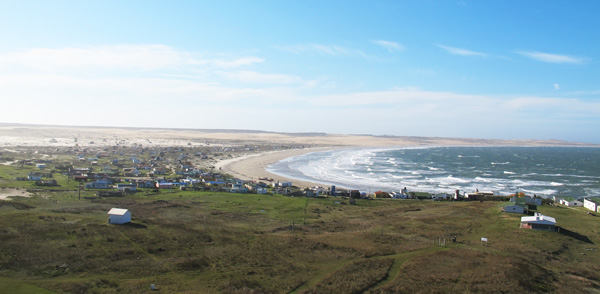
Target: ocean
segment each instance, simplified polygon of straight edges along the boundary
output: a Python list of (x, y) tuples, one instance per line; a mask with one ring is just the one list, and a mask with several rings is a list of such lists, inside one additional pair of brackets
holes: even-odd
[(558, 147), (417, 147), (413, 148), (363, 149), (349, 149), (310, 153), (305, 155), (288, 158), (268, 167), (268, 171), (285, 177), (322, 183), (366, 192), (385, 191), (399, 191), (405, 187), (410, 191), (451, 194), (457, 189), (462, 192), (492, 191), (497, 195), (508, 195), (518, 192), (545, 197), (556, 196), (568, 196), (577, 198), (583, 196), (600, 196), (600, 148)]

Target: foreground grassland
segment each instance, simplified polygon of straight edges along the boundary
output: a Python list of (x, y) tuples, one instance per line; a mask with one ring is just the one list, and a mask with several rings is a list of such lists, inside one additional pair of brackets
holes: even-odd
[[(548, 206), (538, 207), (540, 212), (555, 217), (563, 233), (518, 229), (520, 216), (500, 213), (501, 202), (441, 202), (410, 200), (359, 200), (352, 206), (347, 199), (326, 198), (322, 199), (288, 197), (277, 195), (250, 195), (208, 192), (141, 192), (122, 198), (83, 199), (91, 193), (83, 192), (81, 201), (77, 190), (67, 191), (70, 182), (53, 190), (36, 190), (31, 198), (15, 197), (0, 203), (0, 293), (147, 293), (152, 283), (163, 293), (452, 293), (479, 292), (520, 293), (593, 293), (600, 289), (600, 256), (597, 245), (600, 240), (600, 218), (587, 214), (585, 210)], [(106, 212), (113, 207), (128, 208), (132, 213), (133, 223), (126, 225), (108, 225)], [(487, 237), (489, 242), (482, 245), (480, 237)], [(5, 187), (15, 185), (5, 181)]]

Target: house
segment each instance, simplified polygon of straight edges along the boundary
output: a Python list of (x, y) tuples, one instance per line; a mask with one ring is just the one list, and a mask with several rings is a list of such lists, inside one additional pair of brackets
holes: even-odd
[(516, 204), (504, 206), (502, 211), (510, 213), (526, 214), (528, 213), (528, 209), (527, 205), (514, 203)]
[(166, 173), (165, 169), (161, 167), (157, 167), (153, 168), (153, 174), (156, 175), (165, 175)]
[(156, 184), (156, 188), (163, 189), (173, 189), (174, 185), (174, 183), (170, 182), (157, 182)]
[(520, 228), (535, 229), (542, 230), (555, 231), (556, 221), (553, 217), (547, 216), (537, 212), (532, 216), (527, 216), (521, 217), (521, 221)]
[(136, 182), (136, 186), (139, 188), (152, 188), (156, 186), (156, 182), (155, 181), (147, 180), (140, 180)]
[(267, 194), (267, 189), (265, 188), (256, 188), (255, 190), (257, 194)]
[(539, 206), (537, 205), (542, 205), (542, 198), (537, 197), (536, 198), (534, 194), (534, 197), (524, 197), (525, 199), (525, 203), (529, 205), (534, 205)]
[(292, 187), (292, 182), (275, 182), (271, 184), (273, 188), (280, 187), (284, 188), (287, 187)]
[(56, 186), (58, 185), (56, 180), (55, 179), (52, 179), (48, 180), (39, 180), (34, 183), (38, 186)]
[(99, 179), (99, 181), (88, 183), (86, 183), (85, 188), (88, 189), (108, 189), (109, 187), (109, 182), (105, 181), (100, 181)]
[(107, 213), (108, 215), (108, 223), (111, 224), (123, 224), (131, 222), (131, 212), (127, 209), (117, 208), (113, 208)]
[(34, 173), (32, 172), (28, 174), (28, 180), (31, 181), (37, 181), (42, 179), (42, 175), (38, 173)]
[(584, 206), (584, 203), (580, 201), (574, 199), (570, 197), (566, 197), (568, 198), (563, 198), (559, 200), (559, 203), (568, 207), (580, 207)]
[(120, 191), (136, 191), (137, 189), (137, 185), (132, 183), (133, 184), (127, 184), (121, 183), (123, 184), (117, 184), (117, 190)]
[(528, 208), (528, 210), (536, 210), (538, 205), (542, 205), (542, 198), (525, 196), (520, 197), (514, 196), (510, 198), (510, 201), (520, 205), (526, 205)]
[(44, 164), (36, 164), (36, 167), (41, 170), (46, 168), (46, 165)]
[(230, 192), (233, 193), (248, 193), (248, 188), (247, 188), (242, 184), (244, 183), (233, 183), (231, 186)]
[(600, 199), (597, 198), (599, 197), (588, 197), (584, 198), (584, 207), (588, 209), (589, 210), (596, 212), (600, 212)]
[[(435, 200), (446, 200), (450, 199), (450, 195), (443, 193), (439, 194), (436, 194), (432, 195), (432, 199)], [(407, 197), (407, 195), (403, 194), (396, 194), (396, 197), (394, 198), (399, 198), (403, 199)]]
[(387, 192), (382, 191), (378, 191), (374, 193), (374, 196), (377, 198), (391, 198), (391, 195)]

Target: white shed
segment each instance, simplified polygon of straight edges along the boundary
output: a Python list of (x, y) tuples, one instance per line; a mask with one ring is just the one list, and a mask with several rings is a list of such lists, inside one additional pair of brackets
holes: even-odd
[(526, 214), (528, 210), (526, 205), (523, 205), (515, 204), (513, 205), (509, 205), (504, 207), (504, 211), (510, 213)]
[(123, 224), (131, 222), (131, 214), (129, 210), (128, 209), (116, 208), (112, 208), (108, 213), (108, 223), (111, 224)]

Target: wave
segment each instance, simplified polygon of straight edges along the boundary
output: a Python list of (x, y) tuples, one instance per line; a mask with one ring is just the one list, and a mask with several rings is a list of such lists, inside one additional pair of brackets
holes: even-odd
[[(527, 156), (528, 152), (533, 154), (537, 149), (527, 148), (517, 149), (509, 147), (482, 147), (478, 148), (466, 147), (422, 147), (420, 148), (394, 148), (339, 150), (312, 153), (308, 156), (299, 156), (283, 160), (281, 164), (269, 171), (288, 177), (334, 184), (339, 187), (356, 188), (363, 190), (370, 188), (397, 190), (405, 186), (414, 191), (450, 193), (457, 189), (464, 191), (479, 189), (511, 194), (517, 191), (535, 191), (536, 194), (545, 195), (556, 192), (563, 196), (591, 196), (590, 192), (600, 188), (600, 174), (593, 172), (599, 162), (583, 162), (592, 166), (586, 171), (578, 165), (573, 165), (571, 160), (563, 160), (569, 167), (561, 168), (559, 159), (563, 157), (565, 152), (559, 153), (554, 157), (547, 155), (549, 148), (538, 150), (543, 156)], [(497, 170), (492, 167), (510, 164), (510, 170)], [(456, 160), (457, 157), (482, 158), (479, 160)], [(533, 162), (524, 162), (531, 158), (543, 161)], [(508, 159), (518, 157), (518, 161)]]

